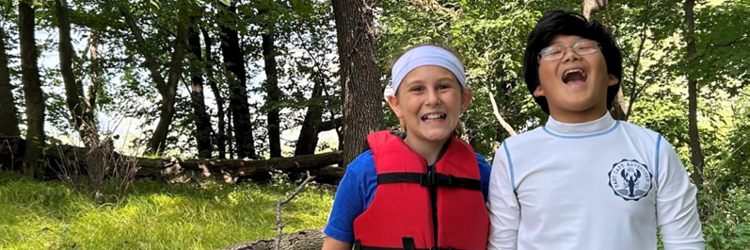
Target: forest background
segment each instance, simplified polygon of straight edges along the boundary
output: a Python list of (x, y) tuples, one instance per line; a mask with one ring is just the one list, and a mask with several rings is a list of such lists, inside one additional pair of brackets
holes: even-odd
[[(359, 154), (368, 132), (383, 129), (398, 129), (398, 122), (385, 105), (383, 92), (390, 78), (390, 62), (408, 47), (429, 42), (454, 48), (462, 55), (475, 100), (461, 119), (466, 132), (463, 138), (490, 162), (497, 147), (505, 138), (539, 127), (548, 118), (529, 96), (520, 72), (527, 35), (544, 12), (554, 9), (579, 11), (608, 25), (622, 50), (624, 74), (615, 107), (610, 112), (617, 118), (657, 131), (674, 146), (699, 189), (699, 207), (708, 249), (745, 249), (750, 242), (750, 78), (748, 74), (750, 51), (750, 0), (412, 0), (165, 0), (72, 0), (24, 1), (0, 0), (0, 214), (0, 249), (206, 249), (271, 238), (280, 231), (278, 215), (288, 223), (283, 233), (324, 227), (344, 166)], [(291, 197), (307, 171), (316, 179), (281, 209), (276, 208), (277, 199)]]

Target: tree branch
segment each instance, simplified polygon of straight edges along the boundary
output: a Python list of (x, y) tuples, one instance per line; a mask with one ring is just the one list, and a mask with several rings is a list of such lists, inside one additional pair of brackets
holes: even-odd
[(284, 200), (278, 199), (276, 207), (276, 212), (277, 228), (276, 226), (277, 233), (274, 246), (275, 250), (279, 250), (281, 241), (282, 231), (286, 224), (287, 223), (282, 224), (281, 217), (281, 208), (293, 199), (304, 187), (308, 182), (312, 181), (315, 177), (310, 175), (309, 171), (306, 172), (307, 177), (297, 188), (297, 189)]
[[(120, 5), (119, 9), (121, 13), (125, 19), (135, 39), (135, 45), (136, 49), (145, 59), (145, 63), (149, 70), (151, 74), (154, 81), (156, 82), (158, 90), (162, 93), (166, 93), (169, 89), (160, 72), (158, 64), (154, 57), (143, 48), (145, 44), (145, 40), (139, 27), (133, 18), (131, 13), (124, 6)], [(180, 39), (179, 37), (176, 39)]]
[[(633, 80), (633, 86), (632, 90), (630, 94), (630, 99), (626, 111), (625, 115), (627, 118), (632, 110), (632, 107), (639, 93), (647, 86), (647, 82), (644, 82), (643, 86), (639, 90), (637, 81), (638, 77), (638, 72), (640, 65), (643, 50), (645, 46), (645, 41), (647, 40), (647, 36), (646, 31), (647, 25), (651, 19), (649, 19), (644, 21), (641, 30), (640, 38), (640, 42), (635, 63), (633, 65), (633, 71), (632, 76)], [(647, 1), (645, 16), (647, 17), (651, 17), (651, 0)]]
[(691, 62), (698, 61), (703, 58), (705, 54), (710, 52), (714, 50), (713, 49), (721, 47), (727, 47), (732, 46), (739, 41), (747, 39), (747, 35), (744, 35), (733, 39), (729, 42), (722, 44), (720, 44), (709, 47), (710, 44), (711, 46), (711, 42), (707, 43), (706, 44), (702, 53), (694, 57), (693, 58), (689, 63)]
[[(325, 99), (331, 100), (331, 96), (328, 91), (325, 85), (325, 82), (332, 82), (330, 78), (326, 75), (322, 73), (323, 71), (320, 65), (321, 65), (308, 47), (305, 42), (302, 42), (302, 46), (305, 51), (309, 54), (312, 61), (317, 69), (316, 73), (317, 73), (318, 77), (324, 80), (322, 88), (324, 93), (327, 98)], [(331, 129), (335, 129), (340, 138), (342, 138), (340, 128), (344, 127), (343, 126), (343, 117), (336, 119), (340, 120), (339, 125), (332, 127)], [(330, 101), (326, 101), (324, 106), (330, 113), (332, 120), (335, 116), (333, 111), (329, 106)], [(296, 33), (300, 40), (303, 41), (303, 36), (298, 31), (302, 29), (300, 28), (294, 29), (295, 35)], [(327, 129), (323, 130), (322, 128), (328, 128), (322, 126), (317, 129), (320, 131), (331, 130)]]
[(489, 89), (485, 88), (485, 89), (488, 93), (491, 101), (494, 113), (495, 116), (501, 124), (504, 129), (512, 136), (518, 135), (517, 134), (513, 128), (504, 120), (500, 114), (498, 107), (496, 103), (494, 95)]
[(337, 129), (343, 126), (343, 120), (342, 116), (337, 118), (324, 122), (323, 123), (318, 125), (317, 130), (318, 132), (322, 131), (326, 131), (334, 129)]

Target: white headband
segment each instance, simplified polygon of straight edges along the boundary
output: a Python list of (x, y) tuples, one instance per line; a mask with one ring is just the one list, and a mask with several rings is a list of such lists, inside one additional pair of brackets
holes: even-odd
[(428, 45), (426, 46), (421, 46), (410, 50), (400, 57), (392, 67), (392, 74), (391, 89), (386, 88), (384, 95), (386, 98), (396, 92), (399, 86), (407, 74), (416, 68), (422, 66), (431, 65), (443, 67), (453, 73), (461, 85), (465, 88), (466, 86), (466, 79), (464, 67), (458, 58), (449, 51), (443, 48), (436, 46)]

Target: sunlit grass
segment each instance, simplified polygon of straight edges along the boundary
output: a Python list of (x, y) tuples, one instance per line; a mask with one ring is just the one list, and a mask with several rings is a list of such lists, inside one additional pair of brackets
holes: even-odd
[[(0, 249), (211, 249), (241, 242), (274, 237), (275, 233), (275, 201), (292, 191), (294, 187), (290, 185), (223, 184), (215, 182), (200, 188), (197, 184), (165, 184), (153, 181), (141, 180), (134, 183), (130, 194), (117, 204), (96, 205), (88, 196), (76, 193), (58, 182), (39, 182), (8, 173), (0, 173)], [(322, 227), (325, 223), (332, 204), (333, 191), (307, 189), (298, 195), (296, 199), (284, 207), (283, 220), (288, 223), (285, 232)]]

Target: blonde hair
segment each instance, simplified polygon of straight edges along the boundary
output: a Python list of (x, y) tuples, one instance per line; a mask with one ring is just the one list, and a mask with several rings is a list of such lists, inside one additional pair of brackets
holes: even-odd
[[(463, 61), (463, 57), (458, 53), (458, 51), (450, 47), (438, 44), (428, 43), (423, 43), (425, 44), (420, 44), (412, 46), (397, 54), (397, 56), (393, 57), (390, 62), (390, 67), (393, 67), (396, 61), (407, 52), (413, 49), (424, 46), (436, 46), (444, 49), (450, 52), (455, 56), (461, 61)], [(451, 137), (457, 138), (461, 138), (463, 134), (463, 128), (461, 122), (459, 121), (454, 129), (451, 134)], [(402, 118), (398, 118), (400, 127), (402, 131), (407, 132), (407, 130), (405, 122)], [(465, 89), (461, 84), (458, 84), (461, 92), (461, 98), (463, 98), (463, 93)], [(398, 90), (394, 88), (394, 96), (397, 96)]]

